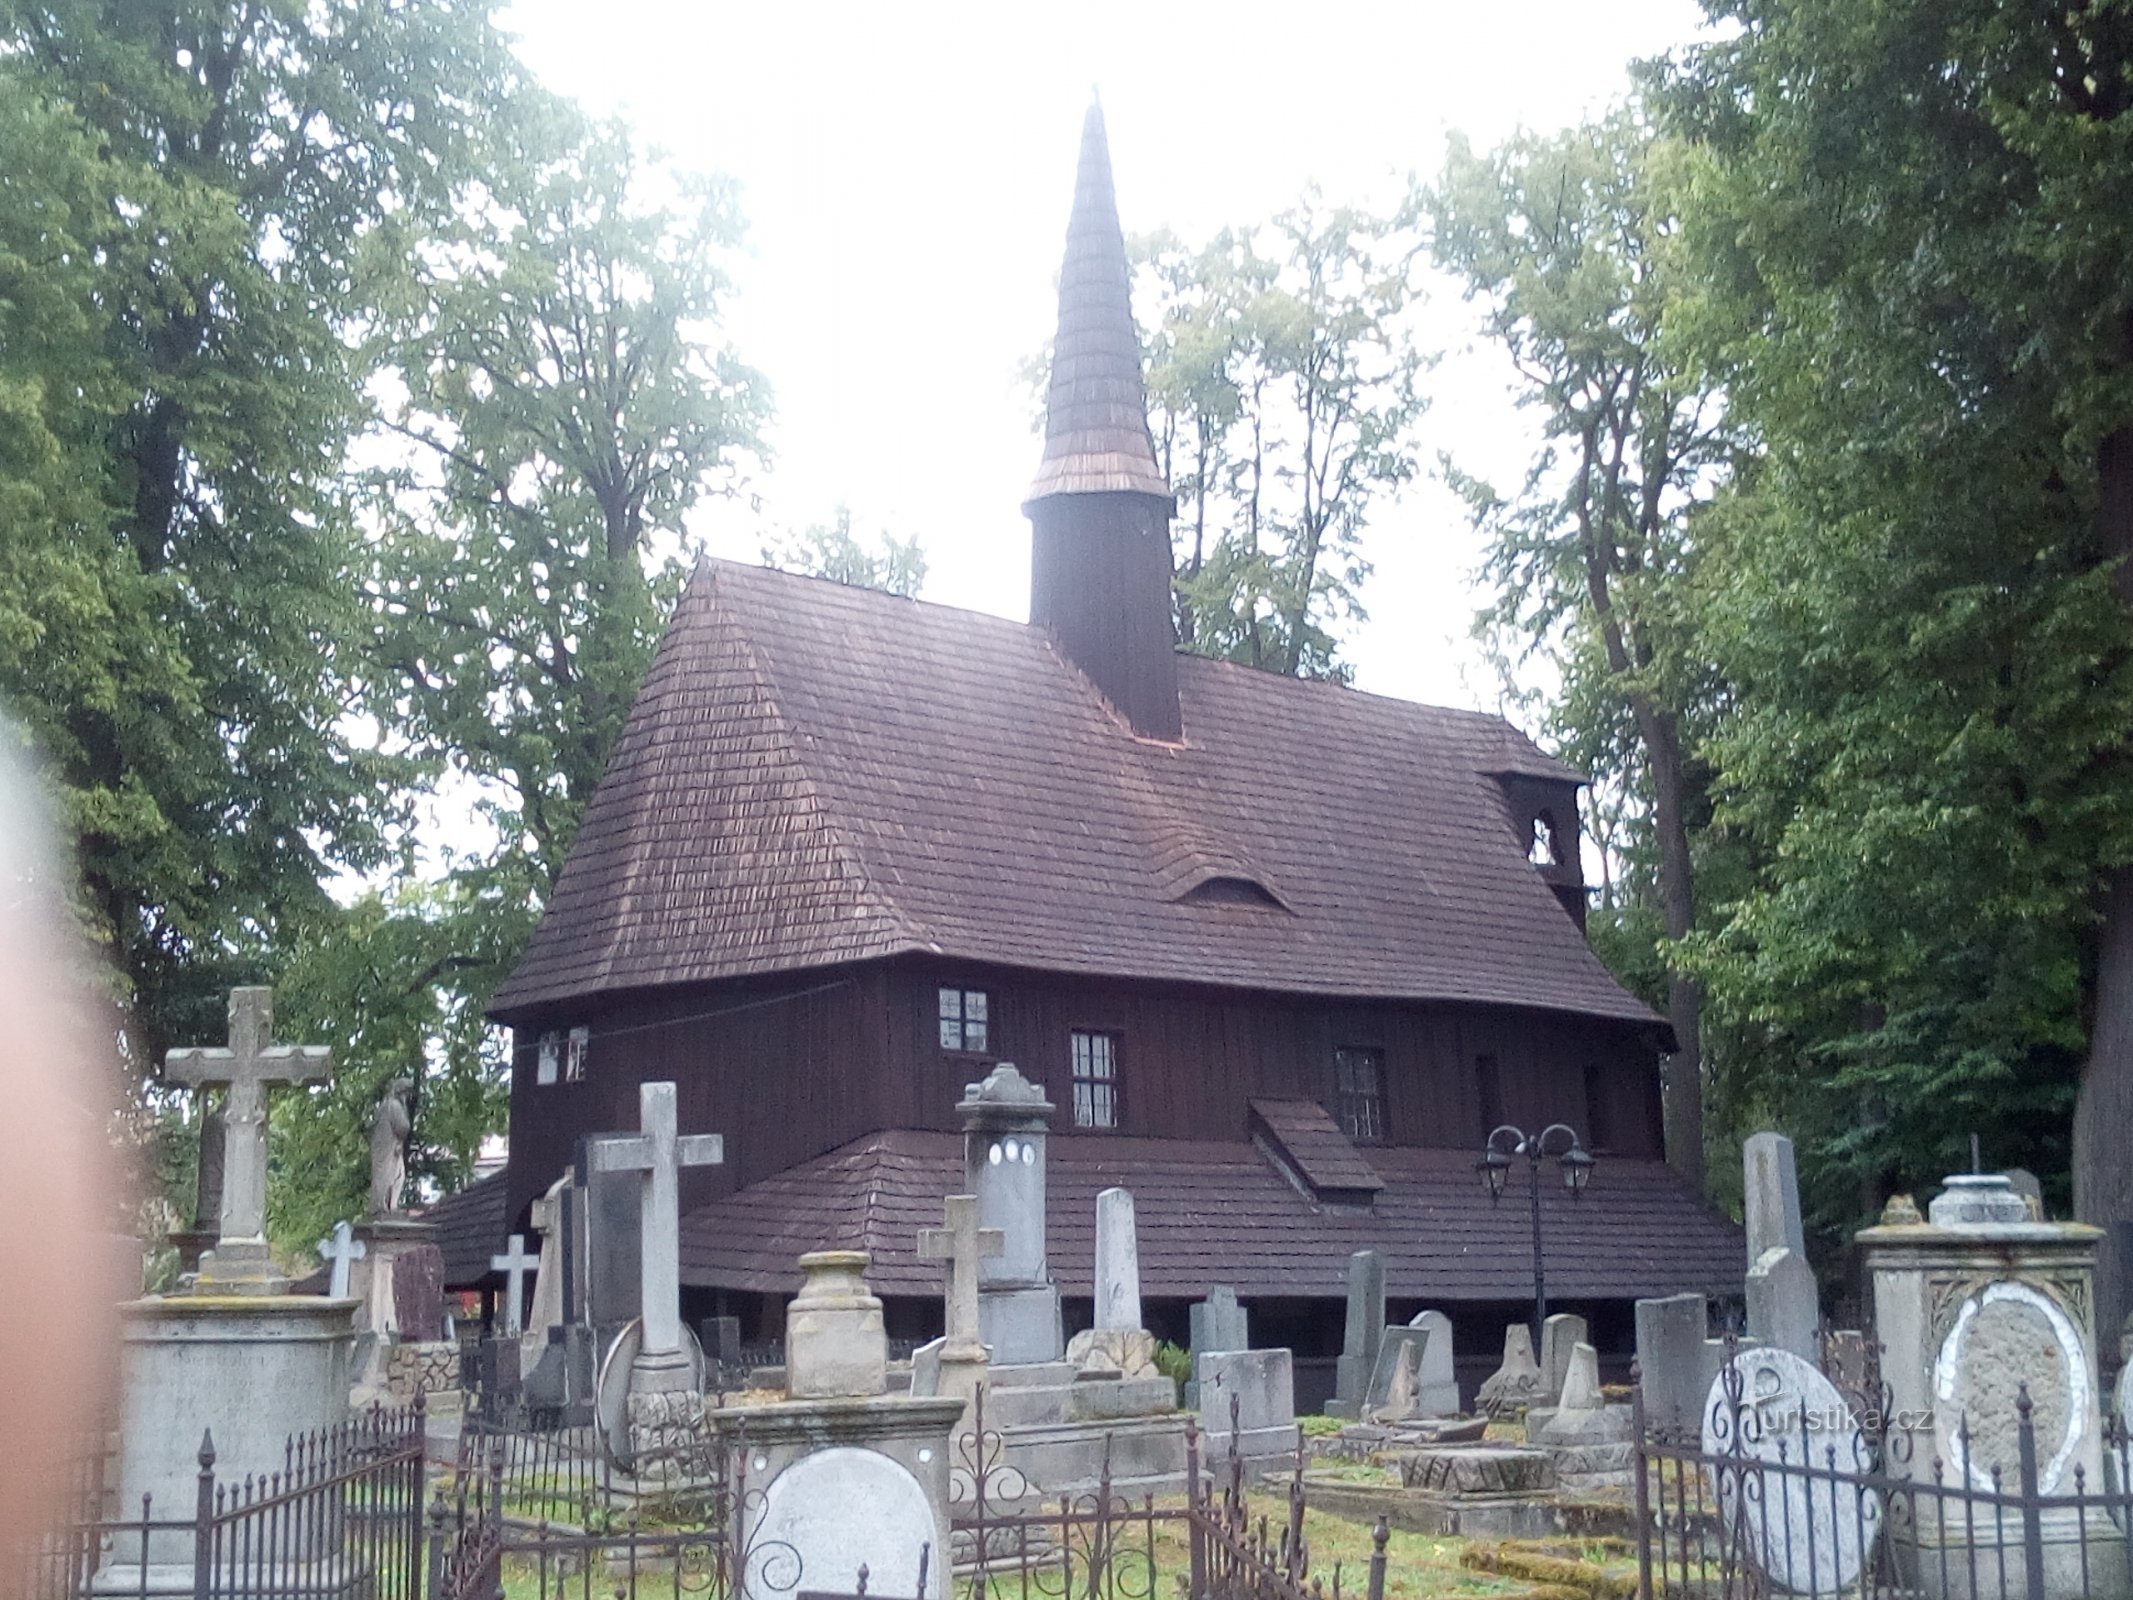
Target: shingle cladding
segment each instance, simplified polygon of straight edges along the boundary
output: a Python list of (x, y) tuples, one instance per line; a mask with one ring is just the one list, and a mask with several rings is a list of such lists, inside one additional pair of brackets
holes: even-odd
[[(1368, 1208), (1315, 1205), (1248, 1144), (1076, 1135), (1049, 1142), (1047, 1251), (1052, 1275), (1068, 1295), (1092, 1293), (1096, 1196), (1102, 1188), (1129, 1183), (1134, 1194), (1142, 1292), (1156, 1298), (1198, 1298), (1217, 1282), (1248, 1296), (1341, 1297), (1351, 1251), (1379, 1249), (1393, 1294), (1451, 1301), (1512, 1301), (1531, 1294), (1529, 1210), (1522, 1195), (1492, 1204), (1464, 1151), (1378, 1147), (1366, 1157), (1385, 1185)], [(944, 1198), (963, 1178), (960, 1135), (892, 1130), (869, 1136), (700, 1208), (684, 1219), (681, 1250), (683, 1282), (700, 1287), (787, 1293), (797, 1286), (796, 1256), (819, 1247), (870, 1251), (869, 1283), (880, 1293), (927, 1297), (941, 1292), (941, 1266), (914, 1253), (919, 1228), (939, 1225)], [(1550, 1294), (1561, 1301), (1612, 1300), (1680, 1293), (1738, 1294), (1743, 1276), (1743, 1236), (1659, 1162), (1609, 1159), (1580, 1199), (1552, 1184), (1543, 1190)]]
[[(1178, 658), (1183, 742), (1138, 740), (1039, 628), (737, 563), (705, 562), (684, 595), (528, 951), (491, 1006), (498, 1016), (586, 996), (926, 951), (1052, 971), (1332, 995), (1502, 1004), (1657, 1023), (1606, 971), (1519, 848), (1496, 773), (1575, 778), (1497, 717), (1431, 707), (1188, 656)], [(1258, 881), (1279, 904), (1200, 899), (1190, 889), (1223, 875)]]

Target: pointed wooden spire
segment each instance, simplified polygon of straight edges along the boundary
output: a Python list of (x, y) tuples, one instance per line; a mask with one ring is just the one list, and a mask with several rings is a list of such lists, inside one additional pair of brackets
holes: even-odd
[(1076, 188), (1059, 287), (1059, 314), (1047, 400), (1046, 437), (1041, 465), (1024, 506), (1062, 494), (1139, 493), (1161, 497), (1167, 510), (1175, 502), (1156, 461), (1148, 425), (1140, 349), (1130, 306), (1130, 275), (1118, 213), (1101, 104), (1092, 100), (1084, 124)]

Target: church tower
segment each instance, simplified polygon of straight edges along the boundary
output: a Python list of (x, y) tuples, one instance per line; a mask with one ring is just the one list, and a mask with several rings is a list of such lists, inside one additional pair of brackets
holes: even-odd
[(1171, 742), (1181, 737), (1171, 596), (1172, 566), (1169, 526), (1176, 504), (1153, 451), (1137, 335), (1129, 304), (1130, 281), (1101, 108), (1092, 102), (1086, 118), (1059, 290), (1059, 313), (1047, 399), (1045, 442), (1040, 468), (1023, 508), (1033, 528), (1031, 623), (1042, 626), (1140, 736)]

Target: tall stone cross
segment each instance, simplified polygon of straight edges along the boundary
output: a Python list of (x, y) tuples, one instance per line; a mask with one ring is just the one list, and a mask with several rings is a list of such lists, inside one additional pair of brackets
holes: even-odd
[(675, 1357), (683, 1353), (678, 1272), (679, 1236), (678, 1174), (681, 1167), (723, 1164), (722, 1136), (714, 1134), (677, 1135), (676, 1086), (669, 1081), (640, 1085), (640, 1133), (632, 1137), (611, 1137), (589, 1141), (590, 1163), (595, 1171), (640, 1173), (640, 1268), (643, 1339), (641, 1360)]
[(229, 992), (229, 1045), (172, 1050), (165, 1056), (165, 1079), (197, 1088), (224, 1087), (224, 1164), (218, 1242), (209, 1256), (204, 1255), (197, 1283), (204, 1292), (277, 1293), (286, 1288), (286, 1280), (275, 1266), (264, 1235), (267, 1158), (266, 1135), (270, 1087), (321, 1082), (330, 1078), (331, 1052), (323, 1046), (272, 1046), (272, 990), (265, 987), (240, 987)]
[(945, 1227), (921, 1229), (917, 1245), (920, 1258), (947, 1262), (949, 1283), (946, 1299), (946, 1338), (941, 1352), (944, 1359), (980, 1360), (984, 1353), (979, 1330), (979, 1261), (1000, 1256), (1005, 1252), (1004, 1230), (978, 1226), (978, 1198), (973, 1195), (950, 1195), (944, 1200)]
[(515, 1233), (509, 1236), (507, 1252), (490, 1258), (490, 1268), (506, 1274), (506, 1332), (514, 1335), (523, 1331), (525, 1298), (524, 1287), (526, 1274), (539, 1266), (540, 1257), (526, 1252), (524, 1234)]
[(318, 1253), (330, 1264), (328, 1298), (340, 1299), (348, 1297), (351, 1263), (367, 1256), (367, 1248), (364, 1242), (353, 1237), (351, 1224), (344, 1220), (336, 1223), (330, 1238), (317, 1244)]

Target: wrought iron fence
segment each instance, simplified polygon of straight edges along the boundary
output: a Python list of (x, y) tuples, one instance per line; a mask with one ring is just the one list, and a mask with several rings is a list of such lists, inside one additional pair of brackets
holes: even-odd
[[(1632, 1393), (1638, 1461), (1634, 1482), (1641, 1598), (1677, 1595), (1702, 1600), (1761, 1600), (1775, 1593), (1881, 1600), (2117, 1600), (2133, 1591), (2126, 1541), (2133, 1514), (2133, 1449), (2116, 1417), (2103, 1422), (2094, 1469), (2076, 1453), (2047, 1475), (2039, 1463), (2038, 1421), (2026, 1381), (2016, 1388), (2011, 1442), (1996, 1428), (1989, 1443), (1963, 1415), (1947, 1430), (1896, 1413), (1875, 1371), (1828, 1374), (1843, 1401), (1838, 1415), (1823, 1415), (1801, 1396), (1761, 1397), (1747, 1393), (1747, 1378), (1730, 1351), (1698, 1424), (1668, 1429), (1649, 1422), (1641, 1385)], [(1920, 1438), (1943, 1442), (1921, 1456)]]

